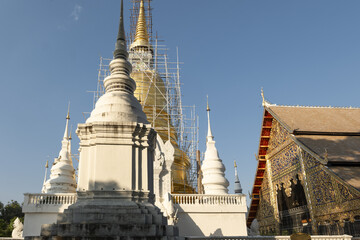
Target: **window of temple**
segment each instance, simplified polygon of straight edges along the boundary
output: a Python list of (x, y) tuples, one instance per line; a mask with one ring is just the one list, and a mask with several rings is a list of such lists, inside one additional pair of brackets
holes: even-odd
[(276, 185), (278, 209), (279, 210), (280, 226), (281, 234), (291, 234), (295, 232), (302, 232), (311, 234), (311, 220), (308, 208), (305, 194), (303, 186), (297, 174), (296, 177), (285, 183), (281, 183)]

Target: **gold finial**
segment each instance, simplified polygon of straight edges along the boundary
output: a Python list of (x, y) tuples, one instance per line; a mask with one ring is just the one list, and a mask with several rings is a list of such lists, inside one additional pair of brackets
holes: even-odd
[(207, 107), (206, 111), (210, 111), (208, 99), (208, 94), (207, 96)]
[(237, 168), (236, 160), (234, 160), (234, 168)]
[(45, 168), (48, 168), (48, 159), (46, 162)]
[(146, 21), (145, 12), (144, 2), (145, 1), (141, 0), (140, 5), (139, 14), (136, 28), (136, 32), (134, 41), (131, 45), (130, 47), (131, 49), (135, 47), (140, 46), (148, 47), (150, 46), (149, 41), (149, 37), (147, 31), (147, 25)]

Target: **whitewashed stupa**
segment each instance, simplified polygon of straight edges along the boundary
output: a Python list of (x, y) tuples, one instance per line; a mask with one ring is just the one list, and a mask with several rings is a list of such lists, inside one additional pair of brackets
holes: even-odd
[(238, 175), (237, 166), (235, 159), (234, 162), (235, 175), (234, 190), (235, 194), (242, 194), (242, 189)]
[(44, 183), (42, 193), (76, 193), (76, 186), (75, 171), (72, 160), (71, 155), (71, 140), (69, 134), (69, 119), (70, 121), (69, 109), (66, 118), (66, 123), (64, 135), (62, 141), (62, 146), (57, 159), (56, 157), (50, 171), (51, 172), (49, 180)]
[(211, 130), (210, 121), (210, 110), (208, 102), (207, 105), (208, 127), (208, 131), (206, 141), (206, 147), (205, 156), (201, 167), (203, 175), (202, 183), (204, 187), (205, 194), (228, 194), (228, 189), (229, 183), (225, 176), (225, 167), (222, 161), (219, 157), (218, 151), (215, 146), (214, 137)]

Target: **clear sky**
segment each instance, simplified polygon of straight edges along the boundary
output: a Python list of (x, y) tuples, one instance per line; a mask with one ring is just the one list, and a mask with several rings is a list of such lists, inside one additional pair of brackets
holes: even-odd
[[(206, 95), (209, 95), (213, 132), (220, 155), (227, 168), (226, 175), (231, 183), (230, 191), (233, 192), (233, 160), (237, 160), (240, 180), (245, 193), (251, 192), (256, 166), (255, 155), (258, 146), (263, 109), (261, 105), (260, 88), (264, 88), (266, 98), (273, 103), (288, 105), (359, 106), (360, 72), (360, 0), (303, 0), (299, 1), (277, 0), (227, 0), (223, 1), (207, 0), (154, 0), (152, 4), (153, 10), (153, 29), (169, 48), (169, 57), (175, 59), (178, 46), (180, 59), (183, 63), (181, 71), (183, 105), (196, 105), (200, 121), (200, 151), (205, 151), (206, 121)], [(112, 57), (117, 30), (120, 0), (31, 0), (0, 0), (0, 74), (1, 83), (0, 106), (1, 115), (0, 134), (0, 201), (6, 202), (12, 199), (22, 202), (24, 192), (37, 193), (41, 191), (46, 159), (57, 158), (64, 129), (68, 101), (71, 101), (71, 123), (73, 127), (73, 153), (78, 150), (78, 140), (74, 133), (77, 124), (85, 122), (82, 112), (89, 112), (92, 108), (92, 94), (86, 91), (96, 89), (99, 56)], [(126, 29), (128, 33), (130, 11), (125, 11)], [(125, 9), (130, 9), (130, 0), (125, 0)]]

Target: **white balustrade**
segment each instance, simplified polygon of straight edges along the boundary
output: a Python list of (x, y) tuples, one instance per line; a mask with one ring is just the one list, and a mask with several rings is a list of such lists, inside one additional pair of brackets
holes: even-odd
[(77, 199), (77, 195), (74, 193), (62, 193), (58, 194), (25, 194), (25, 199), (24, 204), (27, 205), (70, 205), (75, 203)]
[(174, 204), (191, 205), (199, 204), (202, 205), (242, 205), (243, 203), (242, 198), (244, 198), (244, 196), (240, 195), (216, 195), (194, 194), (172, 194), (172, 200)]

